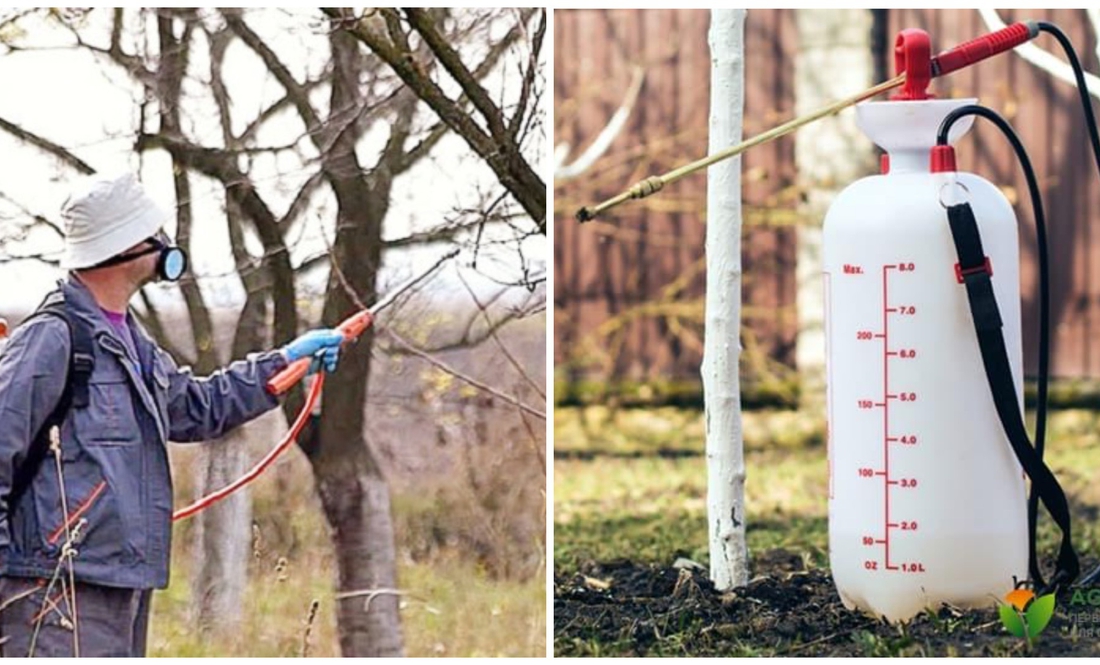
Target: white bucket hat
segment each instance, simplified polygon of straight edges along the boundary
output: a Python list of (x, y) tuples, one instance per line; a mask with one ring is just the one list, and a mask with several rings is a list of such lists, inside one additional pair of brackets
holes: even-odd
[(161, 229), (168, 216), (146, 193), (135, 175), (128, 173), (114, 176), (94, 176), (80, 186), (63, 204), (61, 212), (65, 235), (65, 246), (60, 267), (70, 270), (89, 268), (117, 255), (151, 237)]

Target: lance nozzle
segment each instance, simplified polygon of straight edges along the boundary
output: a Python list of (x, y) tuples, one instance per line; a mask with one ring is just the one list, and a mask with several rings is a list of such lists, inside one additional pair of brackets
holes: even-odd
[(645, 198), (687, 175), (706, 168), (713, 164), (738, 155), (753, 147), (775, 140), (817, 120), (834, 115), (846, 108), (903, 85), (907, 86), (898, 99), (917, 99), (926, 98), (924, 91), (930, 79), (950, 73), (1021, 45), (1039, 34), (1039, 25), (1033, 21), (1018, 22), (930, 57), (927, 35), (921, 31), (902, 31), (895, 47), (895, 60), (897, 75), (891, 79), (804, 116), (791, 120), (738, 144), (661, 175), (649, 176), (625, 191), (594, 206), (580, 208), (574, 217), (580, 222), (588, 222), (610, 209), (626, 201)]
[[(373, 325), (375, 315), (383, 309), (393, 304), (399, 296), (430, 276), (446, 262), (458, 254), (459, 250), (455, 249), (449, 252), (436, 261), (430, 268), (408, 279), (370, 307), (353, 314), (338, 325), (336, 329), (344, 335), (346, 343), (354, 341)], [(270, 379), (267, 385), (268, 392), (274, 395), (285, 393), (308, 374), (313, 358), (308, 357), (299, 359), (290, 364)]]

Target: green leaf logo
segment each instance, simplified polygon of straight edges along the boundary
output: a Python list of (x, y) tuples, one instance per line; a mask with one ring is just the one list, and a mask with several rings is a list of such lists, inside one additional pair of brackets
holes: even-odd
[(1054, 594), (1048, 594), (1034, 600), (1027, 609), (1025, 614), (1028, 636), (1033, 638), (1043, 631), (1050, 621), (1052, 617), (1055, 605), (1055, 598)]
[(1020, 638), (1026, 637), (1027, 632), (1024, 623), (1014, 607), (1006, 604), (998, 605), (999, 614), (1002, 622), (1008, 631), (1013, 635)]
[(998, 605), (998, 610), (1001, 621), (1009, 633), (1017, 637), (1031, 640), (1038, 636), (1046, 627), (1052, 618), (1055, 606), (1055, 596), (1051, 594), (1036, 598), (1031, 591), (1024, 589), (1016, 589), (1005, 596), (1005, 603)]

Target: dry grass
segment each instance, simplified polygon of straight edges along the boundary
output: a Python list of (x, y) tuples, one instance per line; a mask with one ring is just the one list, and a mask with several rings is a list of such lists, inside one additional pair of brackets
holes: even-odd
[[(374, 362), (367, 416), (367, 441), (391, 484), (405, 648), (408, 656), (505, 656), (542, 657), (546, 654), (545, 521), (545, 473), (534, 450), (545, 450), (544, 422), (524, 423), (513, 407), (486, 398), (439, 374), (418, 359), (381, 357)], [(171, 587), (155, 595), (149, 653), (158, 656), (300, 656), (308, 639), (309, 657), (339, 656), (334, 601), (335, 564), (328, 531), (305, 457), (294, 448), (250, 488), (256, 533), (241, 622), (221, 636), (200, 636), (191, 612), (191, 581), (197, 565), (190, 547), (194, 526), (185, 522), (176, 526)], [(444, 361), (530, 403), (545, 408), (490, 344), (474, 350), (444, 354)], [(502, 337), (538, 383), (545, 383), (545, 318), (534, 317), (508, 327)], [(178, 506), (192, 497), (199, 452), (192, 447), (173, 448)], [(284, 430), (262, 427), (249, 445), (249, 459), (258, 459)]]
[[(284, 465), (282, 482), (272, 477), (257, 482), (254, 491), (258, 538), (254, 538), (244, 611), (238, 626), (222, 636), (203, 637), (196, 631), (190, 605), (190, 584), (195, 564), (188, 548), (190, 528), (186, 523), (176, 527), (171, 586), (155, 595), (150, 644), (151, 656), (287, 657), (301, 655), (308, 627), (309, 655), (317, 657), (339, 656), (334, 599), (335, 563), (324, 518), (311, 491), (305, 460), (295, 458)], [(479, 514), (475, 507), (436, 504), (422, 497), (445, 491), (437, 487), (429, 492), (395, 495), (393, 510), (398, 533), (399, 585), (404, 592), (401, 603), (407, 655), (412, 656), (541, 656), (545, 654), (546, 618), (544, 559), (522, 578), (493, 575), (459, 541), (452, 545), (443, 543), (427, 552), (412, 547), (423, 539), (419, 526), (432, 521), (445, 521), (448, 514)], [(276, 491), (289, 491), (290, 501), (277, 501)], [(274, 519), (276, 506), (288, 509), (281, 519)], [(542, 542), (530, 543), (530, 550), (542, 549)]]

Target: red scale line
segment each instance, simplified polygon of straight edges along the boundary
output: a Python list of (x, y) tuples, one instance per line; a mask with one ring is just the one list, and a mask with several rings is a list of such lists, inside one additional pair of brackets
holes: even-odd
[(892, 482), (889, 478), (889, 408), (888, 403), (890, 398), (889, 389), (888, 366), (889, 368), (888, 317), (891, 310), (888, 305), (887, 285), (888, 279), (888, 271), (897, 265), (884, 265), (882, 273), (883, 291), (883, 330), (882, 334), (883, 344), (883, 391), (885, 396), (883, 410), (884, 504), (884, 531), (885, 565), (887, 569), (891, 569), (890, 556), (889, 486)]

